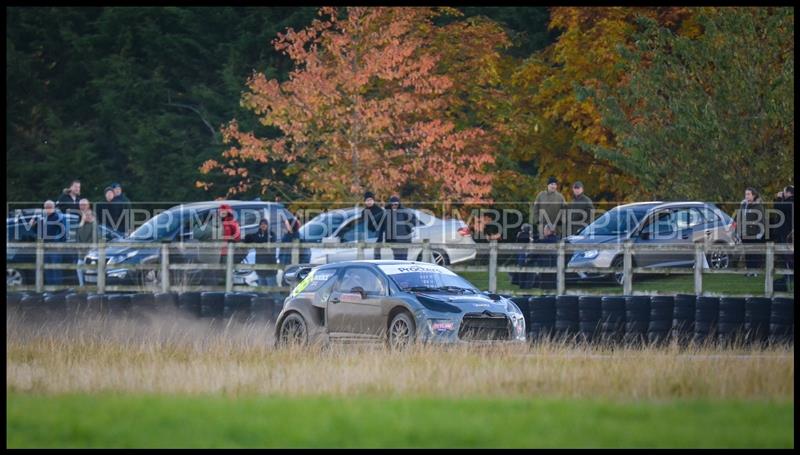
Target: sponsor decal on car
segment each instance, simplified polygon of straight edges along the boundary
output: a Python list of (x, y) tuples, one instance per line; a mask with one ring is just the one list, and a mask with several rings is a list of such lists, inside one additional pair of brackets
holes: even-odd
[(389, 265), (379, 265), (379, 268), (388, 275), (394, 275), (408, 273), (434, 273), (457, 276), (456, 274), (448, 269), (442, 267), (430, 265), (421, 265), (411, 264), (407, 265), (401, 264), (393, 264)]

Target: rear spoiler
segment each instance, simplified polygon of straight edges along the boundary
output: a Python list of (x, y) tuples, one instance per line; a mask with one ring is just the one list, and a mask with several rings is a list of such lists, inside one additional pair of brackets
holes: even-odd
[(294, 286), (304, 279), (310, 272), (315, 266), (308, 264), (302, 264), (298, 265), (293, 265), (286, 268), (284, 272), (283, 279), (288, 284), (291, 286)]

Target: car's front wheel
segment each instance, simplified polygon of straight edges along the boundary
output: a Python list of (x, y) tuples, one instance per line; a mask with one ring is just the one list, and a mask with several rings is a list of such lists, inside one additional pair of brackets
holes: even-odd
[(308, 342), (308, 333), (306, 321), (304, 319), (299, 313), (291, 313), (284, 318), (278, 331), (278, 344), (281, 346), (305, 346)]
[[(624, 272), (614, 272), (613, 275), (614, 281), (620, 286), (624, 285)], [(617, 256), (612, 262), (611, 267), (614, 268), (620, 267), (620, 268), (624, 266), (624, 256)]]
[(7, 286), (19, 286), (24, 284), (24, 278), (21, 271), (17, 269), (7, 269)]
[(730, 254), (724, 251), (716, 250), (712, 246), (710, 251), (707, 253), (706, 258), (708, 265), (710, 269), (717, 269), (717, 270), (729, 268), (731, 261)]
[(415, 338), (415, 324), (412, 317), (407, 312), (400, 312), (393, 318), (389, 325), (388, 332), (388, 344), (391, 349), (403, 349), (414, 343)]

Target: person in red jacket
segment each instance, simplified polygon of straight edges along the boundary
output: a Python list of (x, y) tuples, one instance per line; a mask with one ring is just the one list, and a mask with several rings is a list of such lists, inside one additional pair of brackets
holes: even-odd
[[(241, 240), (240, 226), (237, 220), (234, 218), (233, 211), (230, 205), (226, 204), (222, 204), (219, 209), (219, 214), (223, 224), (223, 234), (222, 241), (232, 241), (237, 242)], [(221, 252), (222, 258), (222, 262), (224, 262), (227, 255), (227, 247), (223, 247)]]

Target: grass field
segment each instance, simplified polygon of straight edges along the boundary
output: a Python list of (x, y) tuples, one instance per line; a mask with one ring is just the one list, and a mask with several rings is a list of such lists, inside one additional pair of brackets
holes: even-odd
[(488, 398), (443, 399), (417, 398), (246, 397), (79, 394), (48, 396), (11, 393), (7, 400), (7, 447), (389, 447), (793, 447), (793, 403), (776, 403), (685, 401), (620, 403), (576, 400)]
[(793, 447), (793, 346), (762, 349), (720, 349), (710, 346), (684, 350), (672, 345), (664, 348), (600, 347), (562, 343), (499, 347), (420, 347), (398, 354), (380, 347), (354, 346), (326, 349), (272, 349), (270, 327), (253, 324), (230, 324), (172, 317), (140, 322), (104, 318), (25, 323), (14, 314), (7, 314), (7, 446), (12, 447), (715, 447)]

